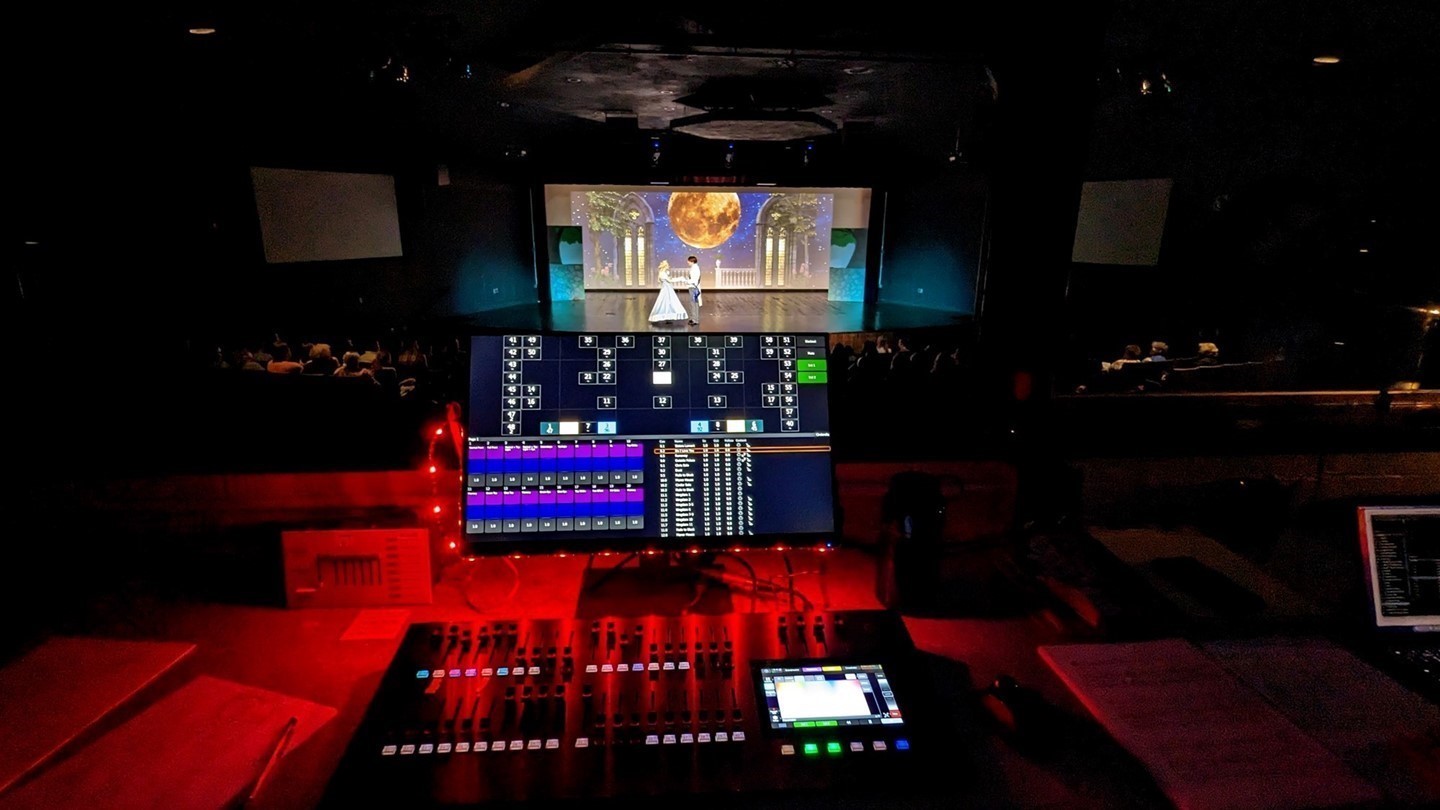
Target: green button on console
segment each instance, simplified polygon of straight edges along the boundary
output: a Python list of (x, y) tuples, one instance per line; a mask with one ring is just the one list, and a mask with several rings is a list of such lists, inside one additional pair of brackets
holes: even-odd
[(831, 755), (839, 755), (841, 752), (841, 744), (837, 741), (831, 741), (826, 744), (827, 753)]
[(803, 754), (812, 756), (817, 755), (819, 751), (818, 744), (811, 742), (812, 743), (805, 743), (803, 749)]

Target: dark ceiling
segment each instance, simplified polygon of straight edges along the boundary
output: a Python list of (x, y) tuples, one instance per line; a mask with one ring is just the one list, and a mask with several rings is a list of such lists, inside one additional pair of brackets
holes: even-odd
[[(690, 175), (738, 175), (815, 158), (825, 165), (903, 166), (923, 174), (944, 165), (955, 151), (984, 162), (987, 149), (1057, 148), (1056, 138), (1089, 132), (1088, 173), (1093, 177), (1200, 175), (1220, 187), (1235, 173), (1258, 175), (1278, 168), (1303, 172), (1407, 175), (1414, 160), (1432, 165), (1437, 68), (1433, 44), (1440, 35), (1440, 5), (1426, 0), (1091, 0), (1054, 9), (1036, 4), (936, 4), (899, 0), (868, 8), (750, 2), (668, 4), (650, 14), (606, 4), (440, 0), (341, 2), (179, 0), (167, 6), (79, 11), (56, 3), (18, 11), (15, 62), (24, 80), (15, 84), (20, 187), (48, 185), (79, 156), (93, 162), (164, 162), (186, 167), (218, 163), (397, 169), (404, 165), (519, 163), (579, 180), (583, 168), (627, 174), (651, 168)], [(1084, 101), (1031, 95), (1031, 103), (1064, 103), (1086, 116), (1065, 134), (1011, 127), (998, 136), (992, 122), (1013, 94), (1015, 73), (1055, 77), (1056, 93), (1089, 95)], [(1319, 70), (1310, 59), (1323, 51), (1342, 54), (1343, 64)], [(656, 137), (663, 159), (651, 165)]]
[[(261, 0), (126, 18), (128, 48), (98, 29), (88, 31), (117, 52), (103, 62), (131, 66), (124, 91), (152, 104), (189, 135), (263, 162), (388, 161), (397, 155), (458, 163), (520, 156), (556, 159), (587, 139), (637, 144), (646, 151), (652, 136), (662, 138), (667, 154), (719, 155), (735, 142), (741, 154), (789, 154), (800, 160), (805, 149), (833, 152), (855, 140), (899, 145), (903, 153), (937, 161), (976, 138), (984, 108), (993, 102), (995, 43), (984, 35), (983, 13), (959, 13), (913, 2), (862, 13), (835, 7), (785, 8), (786, 3), (670, 4), (656, 14), (622, 13), (606, 4), (456, 2), (278, 3)], [(78, 84), (94, 84), (83, 67), (65, 65)], [(35, 47), (38, 61), (50, 61), (49, 48)], [(187, 34), (196, 27), (213, 28), (214, 34)]]

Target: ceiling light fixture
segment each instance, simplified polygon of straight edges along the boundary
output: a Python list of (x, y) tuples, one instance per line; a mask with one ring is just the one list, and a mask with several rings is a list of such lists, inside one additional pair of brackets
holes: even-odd
[(843, 68), (844, 73), (852, 76), (869, 74), (873, 72), (873, 67), (866, 65), (855, 65)]
[(1339, 64), (1341, 60), (1340, 56), (1332, 54), (1321, 54), (1312, 58), (1312, 63), (1318, 65), (1332, 65)]
[(671, 130), (696, 137), (714, 140), (741, 141), (765, 141), (776, 142), (800, 140), (833, 134), (838, 128), (832, 121), (810, 112), (790, 110), (778, 111), (744, 110), (713, 110), (699, 114), (676, 119), (672, 123)]
[(216, 34), (217, 28), (198, 26), (187, 29), (189, 34), (199, 36), (206, 36)]
[(564, 79), (566, 83), (575, 84), (579, 84), (583, 82), (582, 78), (575, 76), (568, 76)]

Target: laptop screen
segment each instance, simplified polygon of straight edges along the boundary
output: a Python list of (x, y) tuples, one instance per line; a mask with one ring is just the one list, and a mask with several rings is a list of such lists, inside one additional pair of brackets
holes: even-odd
[(1440, 632), (1440, 506), (1361, 506), (1359, 510), (1360, 533), (1371, 607), (1375, 626), (1380, 629)]

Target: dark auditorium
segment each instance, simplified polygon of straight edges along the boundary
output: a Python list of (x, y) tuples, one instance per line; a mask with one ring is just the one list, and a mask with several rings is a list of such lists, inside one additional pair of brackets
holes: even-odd
[(1434, 0), (1164, 0), (820, 6), (748, 2), (631, 9), (552, 2), (174, 2), (103, 7), (23, 6), (14, 15), (7, 337), (40, 358), (11, 381), (0, 637), (0, 809), (337, 810), (352, 808), (1006, 808), (1012, 810), (1373, 810), (1440, 806), (1440, 22)]

